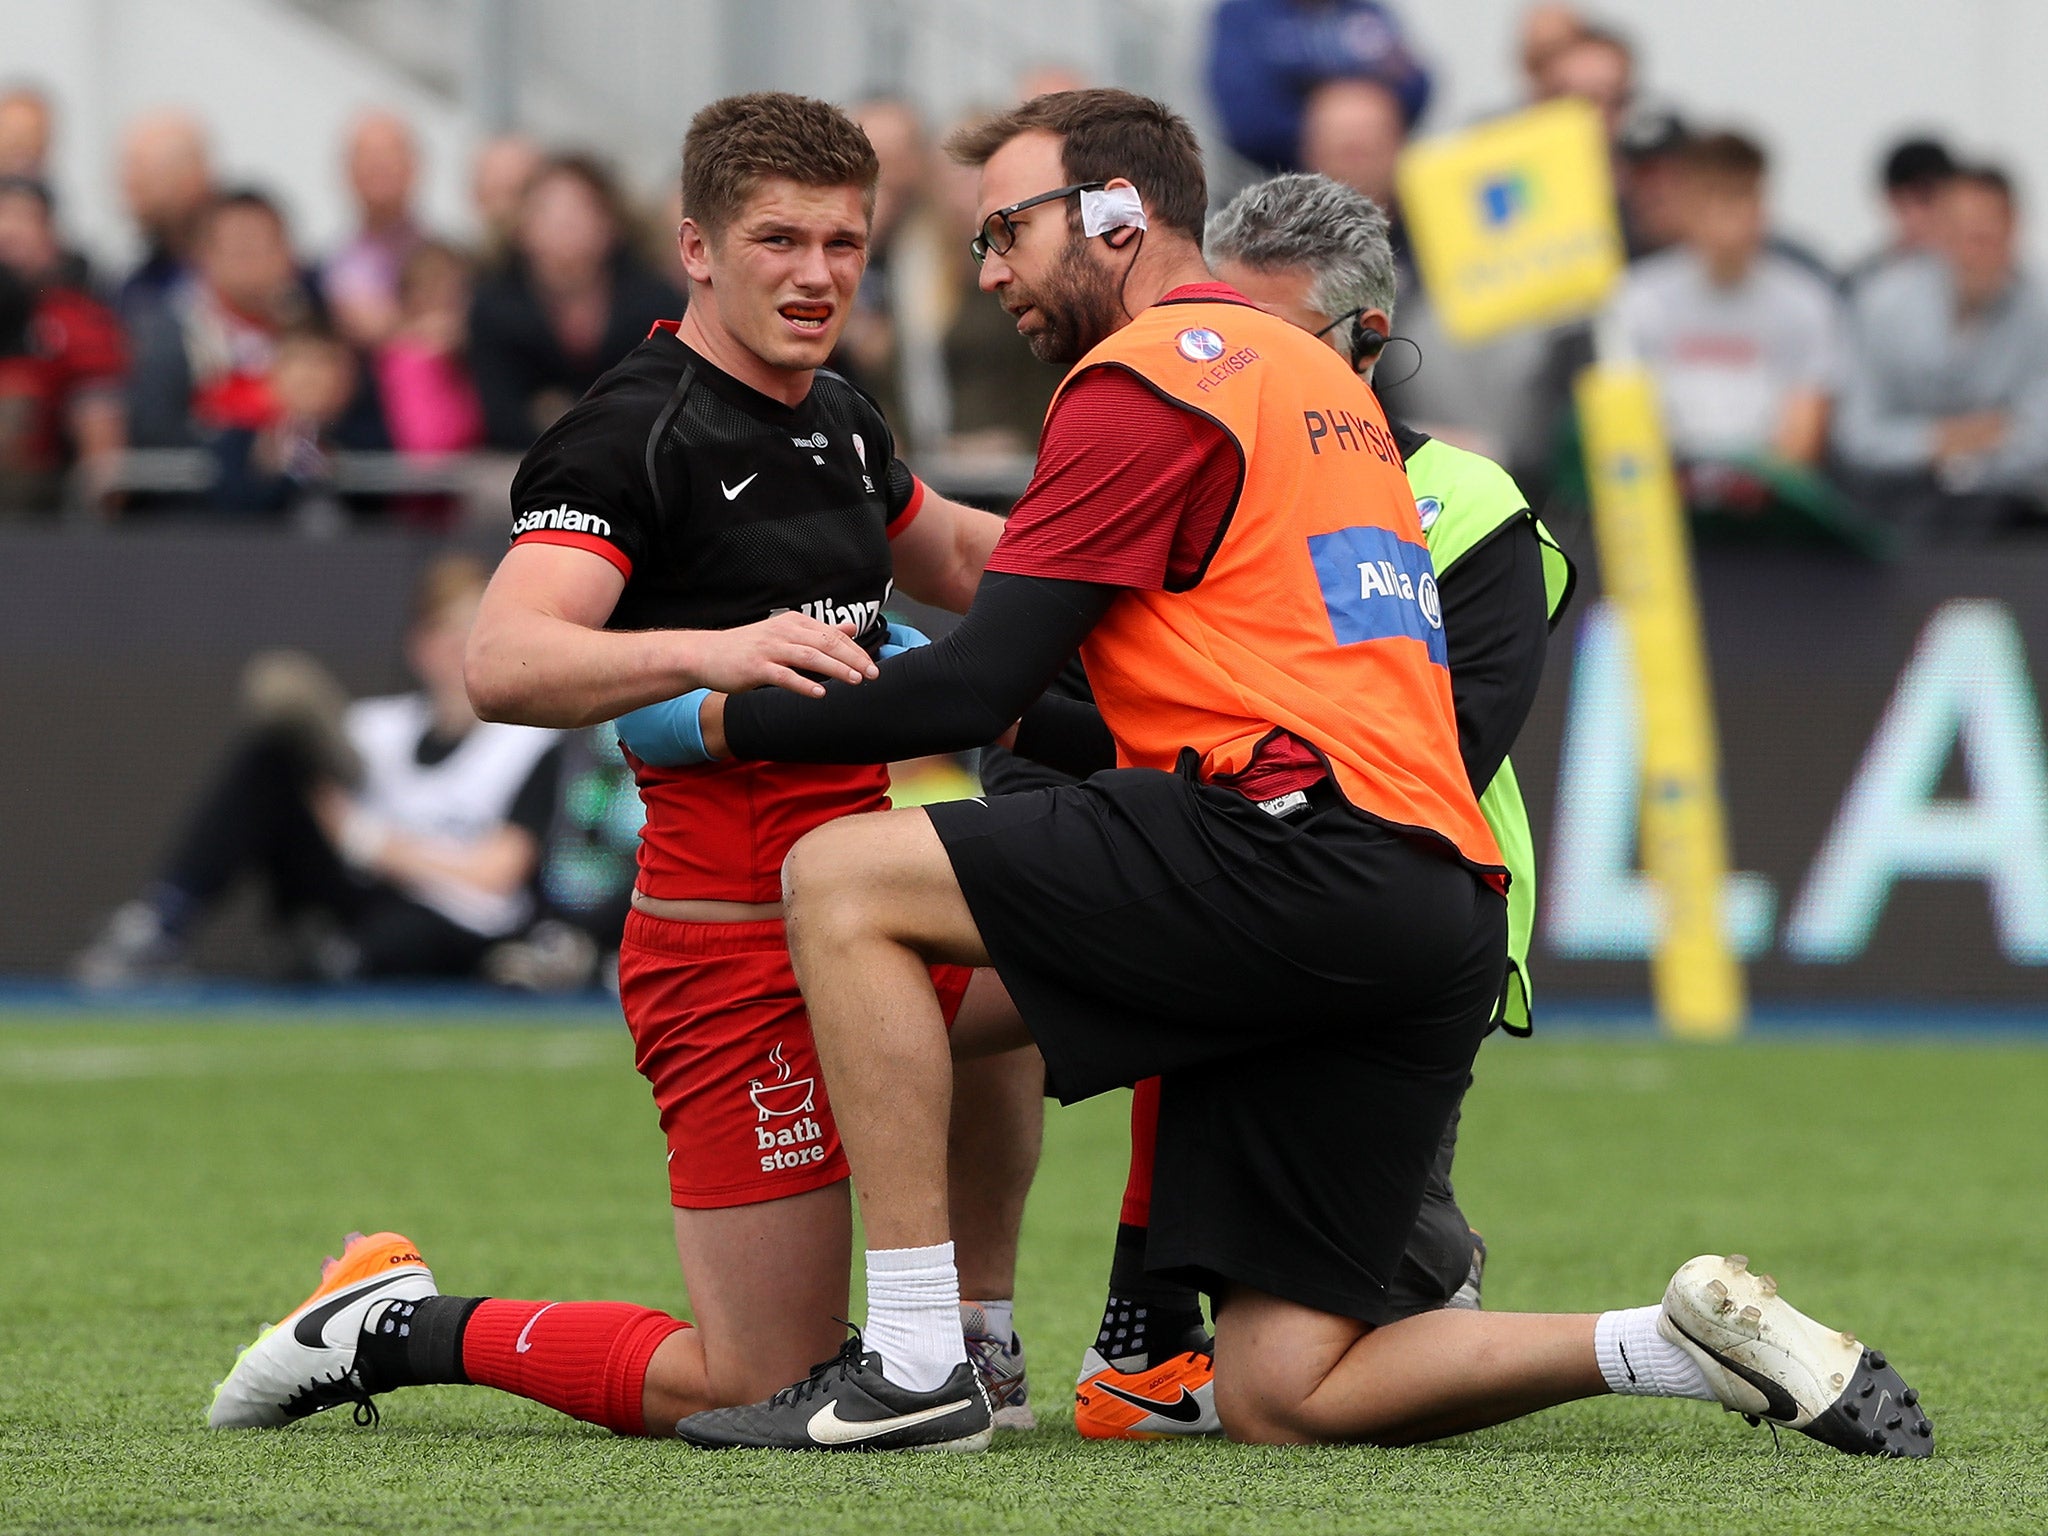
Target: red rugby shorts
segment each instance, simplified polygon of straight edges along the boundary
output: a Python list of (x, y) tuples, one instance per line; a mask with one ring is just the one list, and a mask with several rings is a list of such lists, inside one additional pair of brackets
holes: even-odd
[[(808, 1192), (849, 1176), (780, 921), (724, 924), (674, 923), (634, 911), (628, 917), (620, 953), (619, 979), (623, 1011), (635, 1042), (637, 1066), (651, 1086), (667, 1141), (672, 1204), (689, 1210), (754, 1204)], [(964, 966), (934, 966), (931, 975), (949, 1028), (973, 973)]]

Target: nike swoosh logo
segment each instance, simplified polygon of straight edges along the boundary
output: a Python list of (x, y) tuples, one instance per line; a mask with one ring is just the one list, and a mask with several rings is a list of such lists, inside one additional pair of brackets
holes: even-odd
[(411, 1277), (405, 1273), (377, 1277), (368, 1282), (338, 1293), (300, 1317), (294, 1329), (294, 1335), (298, 1343), (309, 1348), (328, 1348), (324, 1335), (324, 1326), (333, 1316), (364, 1297)]
[(740, 482), (735, 486), (726, 486), (721, 479), (720, 486), (726, 500), (730, 501), (734, 499), (750, 485), (759, 476), (757, 471)]
[(531, 1317), (522, 1329), (515, 1342), (515, 1352), (522, 1354), (530, 1351), (532, 1347), (529, 1341), (530, 1334), (534, 1326), (545, 1313), (559, 1304), (551, 1302), (543, 1307)]
[(1130, 1405), (1176, 1422), (1192, 1424), (1199, 1421), (1203, 1415), (1203, 1409), (1199, 1401), (1189, 1389), (1182, 1385), (1177, 1401), (1162, 1402), (1120, 1389), (1107, 1383), (1097, 1382), (1097, 1386), (1102, 1392)]
[(938, 1419), (971, 1406), (972, 1399), (963, 1399), (928, 1409), (879, 1420), (850, 1422), (839, 1419), (837, 1401), (829, 1402), (810, 1418), (807, 1428), (813, 1443), (832, 1446), (854, 1444)]
[(1707, 1345), (1674, 1320), (1674, 1328), (1718, 1363), (1756, 1389), (1766, 1400), (1767, 1406), (1763, 1416), (1788, 1423), (1798, 1418), (1799, 1408), (1796, 1400), (1784, 1386)]
[(1625, 1344), (1617, 1340), (1617, 1348), (1631, 1384), (1638, 1384), (1638, 1378), (1627, 1355)]

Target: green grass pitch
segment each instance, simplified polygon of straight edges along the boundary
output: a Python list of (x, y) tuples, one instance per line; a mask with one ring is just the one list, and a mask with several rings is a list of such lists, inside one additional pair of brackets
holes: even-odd
[(480, 1389), (431, 1389), (386, 1399), (382, 1428), (364, 1432), (339, 1413), (281, 1432), (214, 1435), (201, 1426), (212, 1384), (260, 1325), (297, 1301), (346, 1230), (394, 1227), (417, 1238), (449, 1291), (679, 1304), (657, 1128), (621, 1029), (471, 1020), (267, 1023), (246, 1017), (216, 1024), (16, 1016), (0, 1026), (0, 1530), (48, 1532), (146, 1528), (277, 1531), (1046, 1532), (2037, 1532), (2048, 1528), (2048, 1193), (2048, 1048), (2025, 1042), (1950, 1045), (1763, 1040), (1717, 1049), (1585, 1036), (1488, 1043), (1468, 1113), (1460, 1193), (1494, 1250), (1486, 1297), (1494, 1308), (1588, 1309), (1655, 1300), (1674, 1265), (1699, 1250), (1746, 1250), (1806, 1309), (1886, 1347), (1925, 1394), (1940, 1437), (1932, 1462), (1849, 1461), (1793, 1434), (1784, 1443), (1704, 1404), (1600, 1400), (1429, 1448), (1280, 1450), (1209, 1443), (1087, 1446), (1072, 1434), (1066, 1387), (1095, 1320), (1122, 1173), (1120, 1100), (1051, 1112), (1045, 1164), (1031, 1205), (1019, 1306), (1043, 1428), (967, 1458), (707, 1456), (616, 1438)]

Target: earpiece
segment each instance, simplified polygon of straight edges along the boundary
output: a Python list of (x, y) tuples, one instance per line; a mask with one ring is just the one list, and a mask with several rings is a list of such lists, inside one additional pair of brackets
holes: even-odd
[(1350, 350), (1350, 359), (1353, 370), (1357, 371), (1378, 356), (1388, 344), (1390, 338), (1384, 334), (1354, 321), (1354, 328)]

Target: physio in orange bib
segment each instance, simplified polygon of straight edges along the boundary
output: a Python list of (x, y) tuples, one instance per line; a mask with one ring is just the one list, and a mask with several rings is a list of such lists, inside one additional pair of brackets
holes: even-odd
[[(803, 836), (783, 866), (790, 948), (867, 1228), (867, 1322), (839, 1355), (767, 1402), (685, 1418), (677, 1435), (698, 1447), (978, 1450), (990, 1418), (962, 1351), (947, 1179), (952, 1057), (1036, 1047), (1052, 1093), (1069, 1102), (1156, 1075), (1162, 1082), (1147, 1267), (1207, 1290), (1217, 1307), (1212, 1405), (1229, 1435), (1258, 1441), (1427, 1440), (1609, 1390), (1716, 1400), (1830, 1438), (1835, 1391), (1875, 1390), (1876, 1371), (1736, 1262), (1705, 1255), (1681, 1268), (1662, 1304), (1578, 1317), (1447, 1311), (1400, 1317), (1388, 1288), (1507, 972), (1506, 874), (1460, 758), (1436, 579), (1396, 443), (1376, 404), (1333, 350), (1210, 278), (1199, 248), (1207, 192), (1194, 134), (1168, 107), (1122, 91), (1050, 94), (960, 134), (948, 148), (981, 172), (980, 276), (1039, 358), (1070, 370), (1048, 414), (1038, 462), (960, 626), (938, 642), (883, 661), (874, 680), (809, 699), (775, 689), (705, 697), (696, 710), (703, 759), (875, 762), (1013, 739), (1016, 752), (1086, 777), (1074, 785), (838, 819)], [(1022, 1018), (947, 1031), (930, 966), (994, 966)], [(1078, 647), (1100, 707), (1042, 695)], [(1179, 1397), (1147, 1411), (1202, 1411)]]

